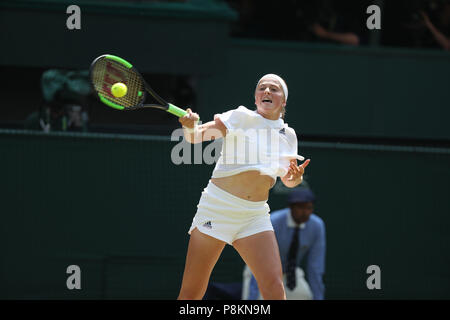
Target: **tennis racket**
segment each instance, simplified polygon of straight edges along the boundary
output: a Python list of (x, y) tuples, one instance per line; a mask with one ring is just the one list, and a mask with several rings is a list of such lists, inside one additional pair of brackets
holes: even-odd
[[(155, 108), (163, 110), (182, 118), (188, 112), (172, 104), (167, 102), (158, 95), (146, 82), (138, 71), (127, 61), (117, 56), (105, 54), (98, 57), (93, 61), (90, 67), (90, 79), (94, 89), (98, 96), (101, 102), (108, 106), (118, 110), (134, 110), (144, 108)], [(112, 94), (111, 87), (117, 83), (124, 83), (127, 87), (126, 94), (122, 97), (117, 97)], [(148, 93), (152, 96), (157, 103), (146, 103)]]

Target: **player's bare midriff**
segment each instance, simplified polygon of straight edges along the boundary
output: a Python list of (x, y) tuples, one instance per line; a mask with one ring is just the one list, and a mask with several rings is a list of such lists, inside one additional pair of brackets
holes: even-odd
[(211, 178), (211, 182), (223, 190), (233, 195), (248, 201), (264, 201), (268, 199), (269, 191), (274, 179), (266, 175), (262, 175), (258, 170), (253, 170), (251, 171), (247, 171), (231, 176), (220, 178)]

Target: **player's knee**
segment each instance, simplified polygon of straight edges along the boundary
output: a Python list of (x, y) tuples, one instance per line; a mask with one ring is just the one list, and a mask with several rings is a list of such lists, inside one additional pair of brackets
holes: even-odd
[(278, 274), (271, 274), (271, 275), (264, 278), (261, 282), (261, 284), (258, 283), (259, 288), (260, 286), (261, 293), (265, 299), (281, 299), (285, 296), (284, 287), (283, 283), (282, 276), (277, 273)]

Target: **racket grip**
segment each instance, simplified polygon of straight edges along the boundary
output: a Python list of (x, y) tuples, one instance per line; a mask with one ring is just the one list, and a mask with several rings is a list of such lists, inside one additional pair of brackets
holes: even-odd
[(188, 113), (184, 110), (170, 103), (169, 104), (168, 103), (169, 107), (168, 106), (167, 112), (171, 113), (179, 117), (182, 117)]

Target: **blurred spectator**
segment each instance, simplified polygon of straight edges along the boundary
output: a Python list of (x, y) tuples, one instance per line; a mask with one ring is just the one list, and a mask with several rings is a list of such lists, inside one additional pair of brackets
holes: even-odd
[[(324, 299), (324, 286), (322, 278), (325, 268), (325, 254), (326, 250), (325, 233), (325, 227), (322, 219), (313, 213), (315, 197), (311, 190), (307, 188), (301, 187), (291, 192), (288, 197), (288, 201), (289, 207), (275, 212), (271, 213), (271, 218), (278, 244), (283, 269), (286, 297), (289, 300), (310, 300), (308, 299), (320, 300)], [(243, 300), (255, 300), (261, 298), (256, 281), (246, 265), (244, 272), (243, 285)], [(306, 266), (306, 280), (301, 266), (303, 262)]]
[(366, 37), (367, 32), (365, 20), (366, 7), (370, 4), (368, 1), (343, 1), (321, 0), (316, 2), (316, 6), (310, 14), (312, 17), (310, 21), (309, 28), (310, 32), (320, 41), (329, 41), (337, 43), (356, 46), (367, 42)]
[(40, 130), (45, 132), (54, 131), (87, 131), (87, 125), (89, 118), (85, 106), (87, 103), (89, 94), (91, 93), (91, 89), (88, 76), (88, 71), (66, 71), (54, 69), (46, 70), (42, 75), (41, 80), (42, 93), (44, 102), (38, 111), (31, 113), (24, 122), (25, 129)]
[(49, 132), (51, 127), (47, 124), (49, 123), (50, 109), (48, 108), (43, 108), (39, 111), (35, 111), (28, 115), (24, 121), (24, 129), (29, 130), (41, 130), (45, 132)]
[[(239, 37), (312, 42), (317, 41), (333, 41), (346, 44), (357, 45), (361, 43), (361, 37), (365, 31), (365, 14), (368, 0), (349, 1), (341, 2), (330, 0), (305, 1), (295, 0), (283, 1), (282, 4), (267, 0), (252, 1), (248, 0), (240, 1), (228, 0), (229, 5), (239, 13), (239, 21), (232, 26), (232, 35)], [(270, 18), (270, 23), (266, 22)]]
[(397, 1), (386, 1), (383, 13), (383, 23), (382, 44), (389, 46), (400, 46), (418, 48), (446, 48), (450, 34), (450, 0), (399, 0)]
[(439, 16), (440, 24), (441, 26), (445, 27), (447, 32), (447, 36), (441, 31), (434, 26), (429, 17), (424, 11), (420, 11), (421, 16), (422, 14), (424, 24), (431, 33), (436, 42), (445, 50), (450, 50), (450, 38), (448, 37), (450, 28), (450, 5), (448, 2), (444, 7)]
[(327, 30), (317, 23), (314, 23), (312, 27), (312, 32), (318, 37), (322, 39), (335, 41), (336, 42), (344, 44), (353, 45), (358, 46), (360, 41), (358, 36), (354, 33), (350, 32), (334, 32)]
[(71, 104), (66, 106), (67, 122), (67, 130), (72, 131), (87, 131), (87, 125), (89, 118), (87, 112), (83, 110), (82, 106), (74, 104), (74, 105)]
[[(237, 37), (254, 38), (272, 40), (285, 40), (311, 42), (331, 42), (349, 45), (364, 45), (370, 43), (376, 45), (416, 47), (424, 48), (439, 47), (449, 51), (450, 33), (450, 0), (399, 0), (395, 1), (351, 0), (344, 1), (334, 0), (319, 0), (311, 1), (291, 0), (283, 1), (282, 4), (267, 0), (254, 1), (248, 0), (227, 0), (230, 6), (239, 13), (239, 20), (232, 25), (232, 36)], [(381, 6), (382, 29), (377, 32), (368, 30), (366, 26), (367, 15), (366, 11), (368, 6), (377, 3)], [(271, 23), (266, 23), (269, 18)]]
[(295, 20), (296, 8), (295, 10), (296, 1), (283, 1), (281, 4), (270, 0), (260, 0), (256, 1), (248, 0), (228, 0), (228, 5), (239, 13), (239, 21), (232, 26), (232, 36), (251, 38), (258, 38), (280, 40), (293, 40), (296, 35)]

